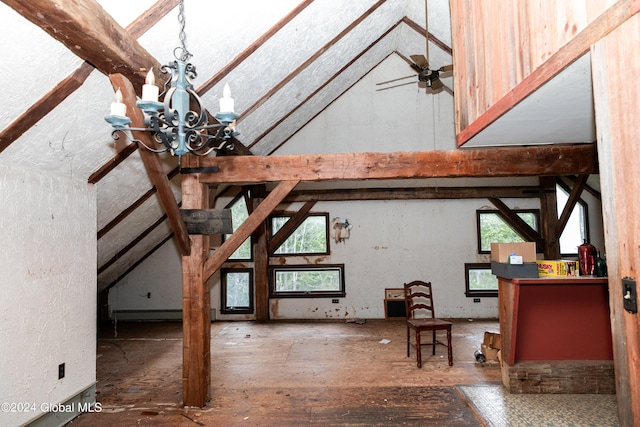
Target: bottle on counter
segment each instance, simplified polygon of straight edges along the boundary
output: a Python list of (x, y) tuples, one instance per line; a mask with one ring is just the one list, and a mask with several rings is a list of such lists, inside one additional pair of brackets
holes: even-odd
[(607, 275), (607, 267), (606, 262), (601, 256), (600, 250), (596, 252), (595, 262), (595, 266), (596, 276), (599, 277), (606, 277)]

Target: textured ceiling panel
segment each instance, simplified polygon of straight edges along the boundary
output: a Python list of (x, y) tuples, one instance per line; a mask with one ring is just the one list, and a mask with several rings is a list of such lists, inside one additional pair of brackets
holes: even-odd
[(42, 30), (25, 19), (0, 1), (0, 49), (3, 53), (4, 58), (0, 63), (0, 74), (3, 78), (2, 96), (3, 100), (3, 110), (0, 114), (0, 129), (5, 127), (31, 105), (48, 92), (61, 80), (65, 78), (82, 63), (80, 59)]
[[(149, 190), (152, 186), (149, 180), (146, 170), (138, 152), (136, 151), (97, 184), (98, 202), (98, 229), (102, 228), (116, 217), (121, 212), (130, 206)], [(160, 158), (168, 162), (162, 162), (166, 172), (168, 174), (172, 168), (168, 161), (175, 161), (176, 160), (167, 155), (161, 155)]]
[(157, 244), (165, 239), (171, 232), (166, 221), (156, 228), (143, 239), (136, 246), (121, 257), (107, 269), (98, 275), (98, 289), (101, 290), (112, 284), (114, 284), (120, 275), (121, 275), (151, 251)]

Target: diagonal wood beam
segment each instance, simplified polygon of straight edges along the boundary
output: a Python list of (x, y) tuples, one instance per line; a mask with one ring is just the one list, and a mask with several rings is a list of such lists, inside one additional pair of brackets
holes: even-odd
[(83, 84), (90, 74), (95, 68), (86, 62), (58, 84), (44, 96), (31, 106), (4, 129), (0, 133), (0, 153), (16, 140), (39, 121)]
[(597, 42), (619, 26), (637, 12), (630, 4), (631, 0), (619, 0), (590, 23), (583, 30), (570, 40), (548, 59), (471, 123), (457, 135), (457, 146), (462, 146), (472, 138), (498, 119), (570, 65), (584, 54)]
[(271, 213), (298, 183), (299, 180), (282, 181), (277, 187), (273, 189), (265, 199), (256, 207), (252, 213), (243, 223), (206, 261), (204, 265), (204, 281), (206, 282), (236, 250), (256, 229)]
[(298, 227), (307, 217), (309, 212), (316, 203), (315, 199), (306, 202), (299, 211), (294, 214), (270, 240), (268, 244), (268, 253), (271, 254), (280, 247), (280, 246)]
[[(150, 180), (156, 188), (160, 203), (167, 215), (171, 228), (175, 235), (179, 252), (183, 255), (188, 255), (190, 252), (190, 242), (187, 230), (179, 210), (178, 204), (170, 187), (169, 180), (163, 169), (157, 154), (144, 149), (139, 151)], [(127, 107), (128, 115), (132, 122), (130, 127), (144, 127), (144, 116), (141, 110), (136, 107), (136, 95), (132, 84), (127, 78), (120, 74), (114, 74), (109, 76), (115, 91), (120, 90), (123, 96), (123, 102)], [(141, 140), (150, 147), (154, 144), (149, 133), (141, 132), (133, 132), (135, 138)]]
[(568, 200), (558, 221), (556, 224), (556, 228), (555, 230), (556, 236), (561, 236), (561, 235), (565, 228), (570, 216), (584, 189), (589, 175), (585, 174), (579, 176), (577, 181), (573, 187), (569, 196)]
[(383, 179), (401, 179), (451, 177), (490, 177), (564, 175), (594, 173), (597, 169), (597, 160), (595, 144), (577, 144), (565, 146), (540, 146), (475, 149), (442, 150), (418, 152), (314, 154), (306, 155), (209, 157), (201, 158), (200, 167), (219, 167), (219, 173), (202, 175), (201, 181), (209, 183), (255, 183), (296, 179), (304, 181)]
[(494, 198), (487, 199), (497, 208), (501, 215), (515, 230), (519, 234), (529, 241), (536, 242), (537, 249), (541, 251), (544, 246), (544, 241), (540, 234), (535, 230), (505, 204), (500, 199)]

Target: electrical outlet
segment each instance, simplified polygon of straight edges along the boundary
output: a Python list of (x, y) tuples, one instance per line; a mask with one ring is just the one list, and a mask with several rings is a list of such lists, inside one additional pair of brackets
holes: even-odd
[(339, 303), (339, 299), (332, 299), (332, 303), (336, 304)]
[(475, 303), (480, 303), (481, 301), (481, 299), (479, 298), (474, 298), (473, 301)]
[(59, 364), (58, 369), (58, 379), (60, 379), (64, 378), (65, 374), (65, 363), (61, 363), (63, 364)]

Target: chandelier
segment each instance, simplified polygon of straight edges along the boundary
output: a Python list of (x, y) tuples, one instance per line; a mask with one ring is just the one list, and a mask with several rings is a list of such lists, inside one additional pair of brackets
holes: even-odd
[[(219, 123), (209, 124), (207, 113), (201, 100), (194, 89), (191, 80), (197, 76), (195, 66), (188, 62), (192, 55), (186, 48), (184, 5), (182, 0), (179, 4), (178, 21), (181, 25), (179, 36), (181, 46), (174, 48), (175, 61), (171, 64), (163, 65), (160, 70), (163, 74), (171, 74), (164, 83), (163, 92), (155, 84), (153, 69), (149, 70), (142, 91), (142, 97), (137, 100), (136, 106), (144, 112), (144, 128), (129, 128), (131, 121), (126, 115), (126, 106), (122, 101), (122, 94), (118, 88), (110, 113), (105, 120), (113, 126), (112, 137), (116, 140), (122, 135), (129, 140), (140, 144), (150, 151), (158, 153), (167, 152), (178, 157), (179, 161), (183, 155), (190, 153), (204, 157), (214, 151), (233, 150), (232, 137), (239, 134), (235, 130), (236, 121), (240, 116), (234, 112), (234, 101), (231, 97), (229, 85), (225, 84), (223, 96), (220, 100), (220, 111), (215, 116)], [(157, 146), (150, 146), (131, 136), (131, 131), (150, 132)], [(218, 129), (210, 134), (210, 129)], [(163, 97), (163, 101), (159, 102), (159, 97)]]

